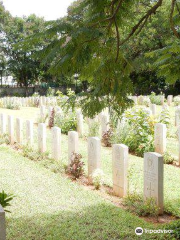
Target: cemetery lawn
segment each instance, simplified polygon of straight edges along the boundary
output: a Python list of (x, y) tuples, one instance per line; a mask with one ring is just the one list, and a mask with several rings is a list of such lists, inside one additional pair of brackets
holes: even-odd
[[(6, 213), (7, 223), (7, 239), (10, 240), (37, 240), (44, 239), (63, 240), (75, 240), (96, 239), (100, 240), (119, 239), (140, 239), (134, 234), (135, 227), (140, 227), (148, 229), (154, 229), (154, 225), (150, 224), (139, 218), (113, 205), (99, 196), (95, 191), (90, 191), (62, 176), (54, 173), (48, 169), (44, 168), (40, 163), (31, 161), (7, 146), (0, 145), (1, 159), (1, 171), (0, 184), (6, 192), (14, 194), (14, 198), (10, 207), (11, 213)], [(142, 239), (154, 239), (153, 234), (144, 234)], [(166, 237), (156, 233), (156, 239), (162, 239), (159, 237)]]

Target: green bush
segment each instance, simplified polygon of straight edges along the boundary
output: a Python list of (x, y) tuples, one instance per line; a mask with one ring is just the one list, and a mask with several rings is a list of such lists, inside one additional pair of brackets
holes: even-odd
[(153, 92), (151, 92), (151, 95), (149, 95), (150, 100), (152, 104), (161, 105), (162, 105), (161, 101), (162, 97), (162, 95), (157, 95)]
[(139, 156), (143, 156), (144, 153), (154, 151), (154, 123), (155, 125), (154, 119), (149, 116), (143, 109), (132, 108), (132, 109), (126, 111), (125, 114), (125, 122), (121, 124), (120, 125), (118, 129), (113, 133), (112, 140), (112, 144), (119, 143), (124, 144), (128, 146), (130, 151), (138, 155)]
[(54, 125), (60, 128), (61, 128), (61, 132), (65, 134), (67, 134), (69, 130), (70, 131), (76, 131), (77, 127), (77, 123), (76, 114), (75, 112), (70, 112), (65, 114), (57, 114), (55, 117), (55, 121)]
[(166, 164), (173, 164), (173, 163), (175, 160), (170, 153), (166, 152), (165, 152), (163, 156), (164, 162)]
[(167, 126), (167, 128), (170, 124), (170, 114), (168, 109), (163, 109), (160, 115), (160, 123), (166, 124)]
[(4, 104), (4, 108), (10, 109), (13, 110), (20, 110), (21, 108), (21, 107), (20, 103), (19, 103), (15, 101), (13, 102), (9, 102), (6, 104)]
[(100, 131), (100, 126), (99, 122), (97, 122), (95, 121), (91, 123), (89, 128), (88, 137), (97, 137), (101, 134), (99, 133)]

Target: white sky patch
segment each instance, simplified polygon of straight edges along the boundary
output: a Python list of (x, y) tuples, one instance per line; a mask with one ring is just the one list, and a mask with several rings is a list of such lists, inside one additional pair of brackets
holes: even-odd
[(2, 1), (5, 8), (5, 9), (9, 11), (13, 16), (17, 16), (22, 17), (23, 15), (27, 16), (31, 14), (35, 14), (40, 17), (44, 17), (46, 21), (47, 20), (54, 20), (61, 17), (65, 16), (67, 13), (67, 9), (74, 0), (4, 0)]

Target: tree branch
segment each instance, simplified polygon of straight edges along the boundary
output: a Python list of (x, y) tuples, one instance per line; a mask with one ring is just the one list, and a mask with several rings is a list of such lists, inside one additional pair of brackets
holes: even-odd
[(138, 33), (142, 30), (144, 26), (147, 21), (151, 16), (151, 15), (156, 13), (157, 9), (162, 5), (163, 0), (159, 0), (144, 16), (140, 19), (138, 23), (134, 26), (129, 34), (120, 44), (121, 45), (122, 45), (132, 37), (130, 36), (133, 36), (135, 32), (139, 29)]
[(170, 22), (171, 28), (174, 34), (177, 38), (180, 38), (180, 36), (176, 29), (175, 28), (173, 20), (173, 16), (176, 2), (176, 0), (172, 0), (171, 7), (170, 18)]

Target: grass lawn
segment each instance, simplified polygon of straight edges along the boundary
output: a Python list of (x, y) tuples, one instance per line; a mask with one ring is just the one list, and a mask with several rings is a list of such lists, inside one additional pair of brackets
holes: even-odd
[[(40, 165), (39, 163), (31, 161), (23, 157), (18, 153), (6, 146), (0, 146), (1, 158), (1, 173), (0, 184), (3, 189), (15, 195), (10, 209), (12, 213), (7, 213), (7, 239), (17, 240), (22, 239), (27, 240), (34, 239), (72, 240), (96, 239), (100, 240), (119, 239), (138, 239), (134, 232), (135, 228), (139, 226), (148, 229), (154, 229), (152, 225), (120, 208), (114, 206), (109, 202), (100, 197), (95, 191), (90, 191), (67, 179), (58, 174), (56, 174)], [(142, 239), (150, 239), (154, 237), (149, 234), (145, 234)]]
[[(56, 167), (67, 163), (68, 150), (67, 147), (67, 136), (62, 134), (62, 156), (61, 163), (55, 162), (50, 165), (49, 161), (33, 162), (23, 157), (19, 154), (7, 147), (1, 146), (0, 149), (2, 158), (1, 163), (2, 178), (0, 178), (2, 189), (16, 195), (13, 202), (13, 207), (11, 208), (12, 214), (8, 214), (8, 239), (66, 239), (68, 240), (77, 239), (136, 239), (134, 229), (139, 226), (153, 229), (152, 225), (125, 211), (112, 205), (112, 204), (103, 199), (94, 191), (89, 191), (65, 178), (58, 174), (53, 173)], [(165, 209), (175, 215), (180, 217), (180, 183), (179, 179), (180, 173), (180, 168), (169, 165), (165, 165), (164, 191)], [(129, 154), (130, 169), (132, 173), (129, 184), (131, 192), (135, 190), (141, 194), (143, 190), (143, 159)], [(102, 168), (105, 174), (105, 184), (112, 187), (112, 149), (108, 148), (102, 147)], [(171, 119), (170, 138), (167, 139), (167, 150), (174, 156), (178, 157), (178, 142), (175, 136), (176, 129), (174, 126), (174, 108), (170, 107)], [(38, 108), (24, 108), (21, 110), (14, 110), (0, 109), (0, 113), (4, 113), (25, 119), (30, 119), (35, 120), (38, 113)], [(86, 173), (87, 171), (87, 143), (85, 139), (80, 139), (79, 150), (83, 157), (83, 160), (86, 164)], [(51, 150), (51, 132), (47, 129), (47, 148), (50, 153)], [(35, 135), (34, 148), (37, 149), (37, 127), (34, 132)], [(144, 236), (143, 239), (150, 239), (150, 235)], [(43, 167), (48, 164), (49, 170)], [(160, 106), (157, 110), (160, 111)]]

